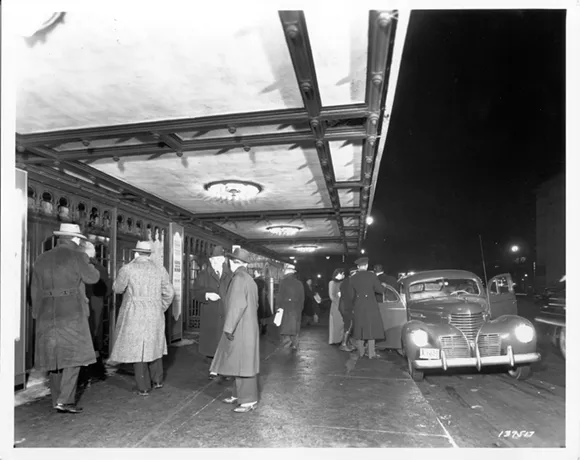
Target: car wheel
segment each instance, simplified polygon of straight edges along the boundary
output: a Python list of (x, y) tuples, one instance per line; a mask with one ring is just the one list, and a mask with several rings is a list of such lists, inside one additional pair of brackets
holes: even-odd
[(417, 370), (413, 365), (412, 361), (408, 356), (407, 360), (408, 364), (408, 368), (409, 374), (410, 374), (413, 381), (418, 382), (422, 381), (424, 377), (424, 372), (422, 371)]
[(532, 369), (530, 365), (521, 365), (514, 368), (515, 369), (510, 369), (508, 372), (510, 376), (518, 380), (525, 380), (529, 378), (532, 374)]
[(563, 327), (560, 332), (559, 337), (559, 347), (563, 357), (566, 359), (566, 329), (567, 328)]

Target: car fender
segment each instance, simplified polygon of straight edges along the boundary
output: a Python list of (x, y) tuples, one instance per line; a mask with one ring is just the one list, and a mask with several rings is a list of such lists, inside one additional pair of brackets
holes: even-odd
[(515, 335), (515, 328), (521, 325), (526, 325), (532, 327), (536, 331), (533, 323), (527, 319), (516, 315), (504, 315), (484, 324), (480, 330), (480, 334), (491, 334), (495, 333), (500, 335), (502, 346), (502, 353), (505, 353), (508, 345), (512, 346), (513, 352), (517, 354), (522, 353), (532, 353), (537, 351), (537, 331), (535, 334), (533, 340), (529, 343), (525, 344), (519, 341)]

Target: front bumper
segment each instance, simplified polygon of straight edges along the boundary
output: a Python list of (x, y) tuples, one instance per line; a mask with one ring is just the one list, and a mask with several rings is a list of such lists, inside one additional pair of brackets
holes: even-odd
[(506, 365), (513, 367), (518, 364), (526, 364), (540, 361), (542, 356), (538, 353), (530, 353), (514, 354), (511, 346), (507, 346), (507, 355), (496, 356), (480, 357), (477, 348), (475, 357), (461, 358), (447, 358), (443, 350), (440, 351), (441, 359), (426, 359), (414, 360), (413, 364), (416, 369), (446, 369), (456, 367), (476, 367), (479, 371), (483, 366)]

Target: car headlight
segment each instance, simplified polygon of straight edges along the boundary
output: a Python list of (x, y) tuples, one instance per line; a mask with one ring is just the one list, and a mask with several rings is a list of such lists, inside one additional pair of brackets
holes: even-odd
[(427, 345), (428, 345), (428, 333), (423, 330), (415, 330), (411, 332), (410, 337), (413, 342), (419, 347), (423, 347)]
[(521, 324), (515, 328), (514, 332), (515, 336), (520, 342), (525, 343), (530, 343), (533, 339), (535, 335), (535, 331), (533, 327), (525, 324)]

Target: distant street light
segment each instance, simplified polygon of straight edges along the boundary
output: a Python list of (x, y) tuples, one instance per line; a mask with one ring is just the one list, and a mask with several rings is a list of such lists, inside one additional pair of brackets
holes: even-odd
[(519, 246), (515, 245), (514, 244), (511, 248), (511, 251), (515, 253), (519, 251), (520, 250)]
[(317, 277), (320, 278), (321, 278), (321, 274), (318, 274)]
[(365, 250), (363, 249), (361, 249), (361, 254), (365, 254)]
[(326, 256), (326, 259), (329, 260), (330, 258), (330, 256)]
[(366, 219), (366, 221), (367, 225), (371, 225), (374, 221), (373, 217), (369, 216)]

